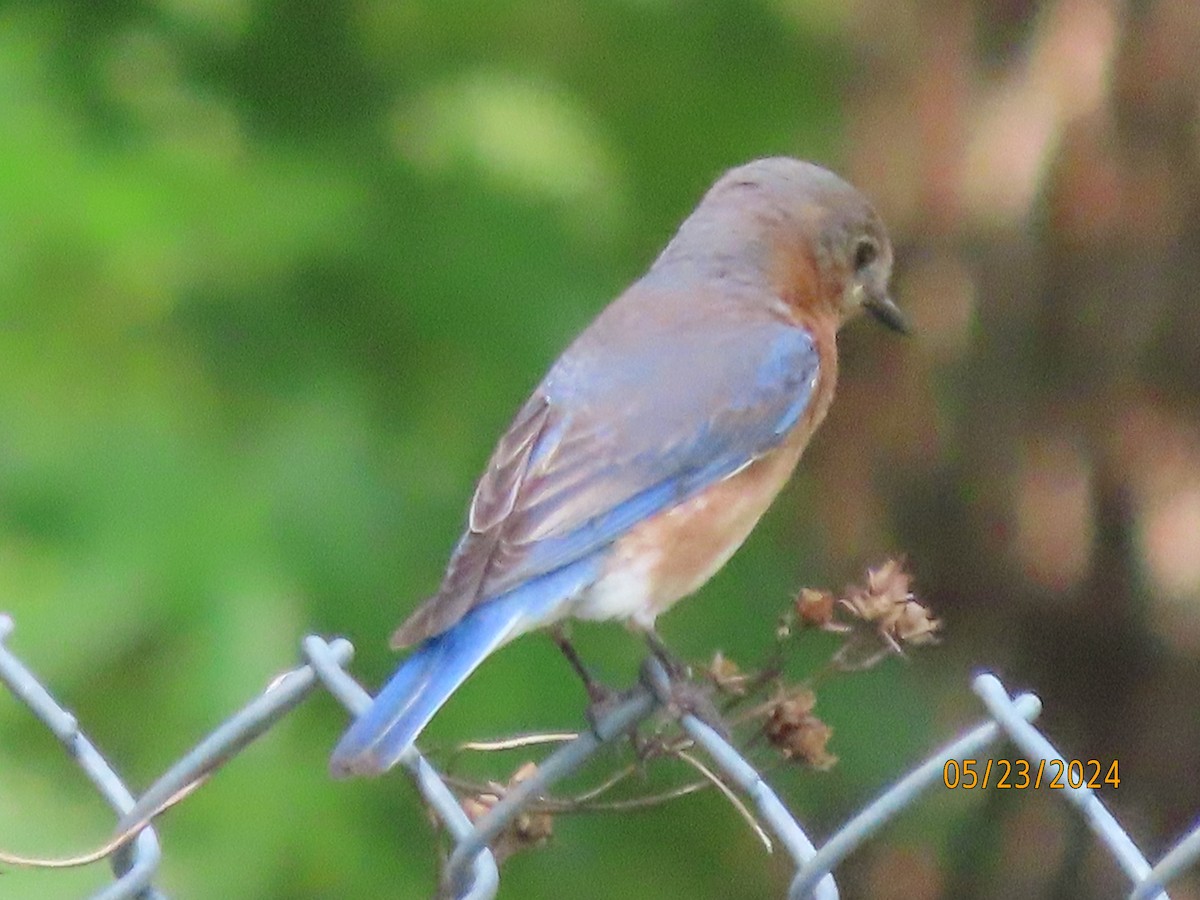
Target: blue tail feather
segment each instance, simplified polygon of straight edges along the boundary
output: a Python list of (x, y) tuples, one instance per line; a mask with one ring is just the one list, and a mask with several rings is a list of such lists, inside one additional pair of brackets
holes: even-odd
[(403, 663), (365, 711), (344, 734), (331, 756), (330, 769), (336, 777), (379, 774), (392, 767), (413, 743), (430, 720), (473, 671), (496, 649), (524, 632), (557, 619), (557, 607), (587, 586), (596, 576), (598, 559), (596, 555), (576, 562), (476, 607), (452, 628), (423, 642)]

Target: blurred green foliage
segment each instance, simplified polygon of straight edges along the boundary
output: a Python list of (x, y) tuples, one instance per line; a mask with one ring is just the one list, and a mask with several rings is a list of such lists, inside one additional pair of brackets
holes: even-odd
[[(4, 4), (0, 14), (0, 603), (18, 622), (12, 645), (67, 705), (136, 791), (293, 661), (304, 633), (347, 634), (359, 647), (354, 671), (373, 685), (393, 666), (386, 635), (437, 582), (478, 471), (508, 418), (566, 341), (652, 258), (718, 171), (751, 158), (781, 152), (837, 164), (847, 60), (842, 3), (720, 2), (268, 2), (264, 0)], [(281, 725), (163, 820), (163, 888), (174, 896), (235, 898), (428, 897), (434, 881), (435, 838), (404, 779), (334, 785), (324, 763), (346, 716), (321, 697)], [(639, 815), (562, 818), (552, 850), (515, 859), (505, 871), (503, 897), (764, 896), (780, 890), (787, 868), (765, 855), (728, 805), (711, 793)], [(754, 539), (703, 595), (664, 621), (665, 634), (683, 653), (700, 659), (719, 647), (750, 664), (770, 639), (774, 618), (796, 586), (850, 577), (804, 512), (815, 487), (803, 473)], [(818, 828), (830, 828), (929, 743), (912, 668), (832, 685), (822, 702), (844, 764), (832, 773), (776, 772), (788, 801)], [(112, 820), (40, 726), (0, 693), (0, 846), (25, 854), (67, 855), (103, 840)], [(531, 637), (489, 663), (430, 729), (431, 740), (499, 735), (518, 727), (576, 727), (582, 698), (547, 642)], [(5, 872), (0, 896), (75, 898), (107, 881), (96, 867), (79, 872)], [(616, 628), (582, 629), (585, 650), (615, 682), (631, 677), (641, 647)], [(479, 771), (504, 779), (520, 759), (483, 760)]]

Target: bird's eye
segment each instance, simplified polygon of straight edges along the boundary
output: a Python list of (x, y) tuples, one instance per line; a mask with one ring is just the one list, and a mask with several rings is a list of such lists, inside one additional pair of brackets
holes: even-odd
[(854, 258), (854, 268), (857, 273), (860, 273), (874, 262), (878, 255), (878, 246), (874, 240), (868, 239), (861, 239), (855, 247)]

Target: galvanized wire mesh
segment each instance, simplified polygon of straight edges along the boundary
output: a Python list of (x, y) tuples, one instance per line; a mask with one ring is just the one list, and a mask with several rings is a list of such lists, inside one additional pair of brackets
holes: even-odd
[[(137, 830), (136, 837), (106, 855), (116, 878), (91, 900), (162, 900), (153, 883), (162, 856), (152, 820), (155, 815), (283, 718), (317, 688), (324, 688), (354, 715), (366, 707), (371, 698), (344, 670), (354, 651), (348, 641), (307, 637), (301, 645), (305, 664), (285, 674), (188, 752), (145, 792), (136, 799), (80, 729), (78, 724), (6, 645), (14, 622), (0, 613), (0, 680), (52, 731), (117, 815), (116, 833)], [(945, 784), (947, 764), (964, 773), (967, 760), (975, 760), (977, 778), (990, 777), (989, 750), (1004, 741), (1013, 744), (1035, 772), (1068, 758), (1031, 724), (1041, 711), (1040, 699), (1030, 693), (1011, 697), (994, 674), (979, 674), (971, 685), (987, 711), (988, 719), (931, 755), (852, 818), (818, 848), (752, 764), (712, 727), (690, 714), (680, 715), (680, 725), (693, 742), (705, 751), (725, 782), (747, 796), (761, 821), (789, 854), (796, 868), (787, 893), (789, 900), (812, 897), (829, 900), (840, 896), (833, 872), (841, 861), (927, 792)], [(651, 656), (643, 666), (641, 684), (590, 728), (552, 753), (529, 779), (516, 783), (482, 818), (472, 823), (441, 773), (414, 749), (401, 762), (455, 844), (444, 872), (439, 894), (459, 900), (485, 900), (496, 895), (500, 882), (499, 869), (489, 845), (513, 820), (562, 778), (576, 771), (604, 745), (620, 738), (640, 722), (663, 711), (670, 702), (670, 684), (662, 665)], [(1092, 789), (1061, 773), (1059, 794), (1085, 821), (1103, 847), (1130, 880), (1131, 900), (1168, 897), (1163, 887), (1200, 860), (1200, 827), (1193, 829), (1153, 866)]]

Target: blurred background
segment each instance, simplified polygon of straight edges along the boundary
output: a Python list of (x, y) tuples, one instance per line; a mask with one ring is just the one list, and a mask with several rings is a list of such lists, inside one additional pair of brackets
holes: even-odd
[[(661, 623), (668, 643), (698, 661), (720, 649), (747, 668), (764, 658), (777, 617), (801, 585), (838, 588), (893, 552), (907, 555), (919, 593), (946, 623), (941, 646), (824, 684), (817, 705), (841, 762), (829, 772), (775, 767), (769, 779), (819, 840), (932, 749), (982, 717), (968, 678), (984, 666), (1045, 699), (1044, 727), (1072, 757), (1119, 762), (1121, 787), (1103, 793), (1146, 853), (1160, 855), (1200, 813), (1200, 233), (1200, 8), (1194, 1), (765, 0), (573, 2), (268, 2), (264, 0), (139, 1), (0, 5), (0, 606), (17, 620), (11, 646), (41, 675), (137, 791), (295, 659), (304, 633), (345, 634), (357, 644), (356, 675), (375, 686), (392, 670), (388, 633), (436, 585), (492, 443), (551, 360), (606, 302), (643, 270), (713, 179), (727, 166), (781, 152), (833, 166), (874, 198), (898, 245), (897, 296), (917, 334), (901, 341), (864, 322), (843, 332), (840, 395), (793, 483), (726, 571)], [(162, 820), (163, 889), (174, 896), (236, 898), (429, 897), (439, 843), (405, 778), (334, 784), (325, 768), (345, 713), (319, 695)], [(1058, 799), (1021, 792), (936, 791), (842, 867), (846, 897), (1119, 897), (1125, 881)], [(790, 874), (712, 791), (638, 814), (559, 817), (550, 849), (510, 860), (501, 897), (779, 897)], [(46, 731), (0, 693), (0, 848), (30, 855), (71, 855), (105, 839), (112, 819)], [(491, 659), (429, 729), (429, 745), (581, 724), (582, 695), (548, 640), (534, 636)], [(5, 871), (0, 896), (76, 898), (108, 882), (103, 866), (76, 872)], [(616, 627), (578, 629), (582, 650), (615, 685), (632, 679), (642, 647)], [(524, 756), (472, 758), (468, 771), (505, 780)], [(818, 634), (790, 674), (816, 670), (837, 644)], [(647, 786), (688, 777), (664, 763)], [(1200, 896), (1195, 874), (1173, 896)]]

